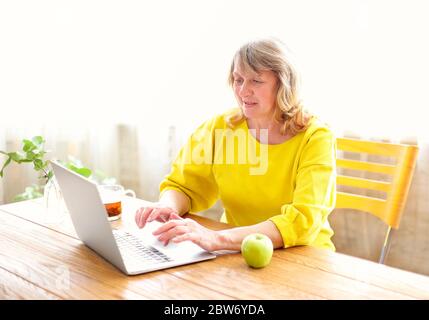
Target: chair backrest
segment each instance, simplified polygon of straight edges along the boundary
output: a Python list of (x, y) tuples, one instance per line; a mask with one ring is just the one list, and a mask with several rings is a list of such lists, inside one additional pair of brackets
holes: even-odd
[(380, 191), (387, 193), (385, 199), (337, 191), (337, 195), (336, 208), (345, 208), (368, 212), (379, 218), (392, 228), (397, 229), (399, 226), (401, 217), (407, 198), (416, 162), (418, 151), (418, 147), (414, 145), (395, 144), (360, 140), (345, 138), (337, 138), (337, 150), (347, 152), (362, 153), (367, 155), (371, 155), (393, 157), (395, 160), (395, 164), (386, 164), (366, 161), (361, 159), (357, 160), (346, 159), (337, 157), (336, 163), (338, 168), (350, 169), (376, 173), (386, 174), (391, 176), (389, 182), (363, 178), (337, 173), (337, 185), (347, 186)]
[[(357, 170), (361, 172), (369, 172), (388, 175), (390, 176), (389, 181), (379, 181), (381, 180), (357, 177), (353, 175), (348, 175), (342, 172), (337, 174), (337, 186), (345, 186), (386, 192), (386, 198), (381, 198), (341, 191), (337, 190), (336, 208), (344, 208), (357, 210), (367, 212), (379, 218), (387, 224), (387, 230), (378, 262), (384, 264), (390, 248), (392, 232), (392, 228), (397, 230), (405, 206), (417, 158), (418, 151), (418, 147), (414, 145), (408, 145), (376, 142), (344, 138), (337, 138), (337, 151), (365, 154), (357, 160), (342, 158), (337, 157), (336, 162), (337, 168)], [(382, 156), (394, 158), (394, 164), (379, 163), (365, 160), (369, 155)]]

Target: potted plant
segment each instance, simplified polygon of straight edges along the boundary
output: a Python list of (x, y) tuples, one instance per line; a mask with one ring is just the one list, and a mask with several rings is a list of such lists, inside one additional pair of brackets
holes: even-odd
[[(65, 209), (62, 199), (61, 193), (57, 184), (54, 178), (53, 172), (49, 165), (49, 161), (45, 159), (45, 155), (49, 152), (44, 149), (45, 139), (41, 136), (34, 136), (31, 140), (23, 139), (22, 151), (8, 152), (0, 150), (0, 153), (7, 157), (0, 171), (0, 177), (3, 177), (4, 171), (9, 164), (13, 162), (20, 164), (25, 163), (32, 163), (34, 170), (40, 173), (38, 178), (41, 180), (41, 184), (33, 184), (30, 186), (26, 187), (24, 192), (15, 196), (14, 201), (28, 200), (44, 196), (45, 205), (48, 212), (54, 211), (56, 212)], [(64, 165), (73, 171), (88, 178), (92, 175), (92, 171), (88, 168), (84, 167), (79, 160), (70, 157), (68, 162), (59, 161)]]

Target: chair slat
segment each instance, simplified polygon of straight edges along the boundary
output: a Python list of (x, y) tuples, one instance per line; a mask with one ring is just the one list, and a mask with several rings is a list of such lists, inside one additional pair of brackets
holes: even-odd
[(403, 151), (404, 147), (408, 147), (408, 145), (385, 143), (368, 141), (351, 139), (345, 138), (337, 138), (337, 146), (338, 150), (353, 152), (373, 154), (375, 155), (390, 156), (396, 157), (401, 156)]
[(353, 160), (345, 159), (337, 159), (336, 161), (337, 167), (352, 169), (356, 170), (360, 170), (379, 173), (388, 174), (392, 175), (395, 173), (396, 167), (393, 165), (373, 163), (374, 162), (369, 162)]
[(376, 190), (385, 192), (389, 192), (391, 187), (391, 184), (387, 182), (378, 181), (374, 180), (355, 177), (345, 176), (341, 175), (337, 175), (337, 183), (338, 185), (342, 185), (356, 187), (366, 189)]
[(353, 209), (362, 211), (370, 213), (375, 215), (381, 219), (384, 220), (385, 211), (386, 207), (386, 200), (370, 197), (359, 195), (342, 192), (337, 191), (336, 208), (342, 208)]

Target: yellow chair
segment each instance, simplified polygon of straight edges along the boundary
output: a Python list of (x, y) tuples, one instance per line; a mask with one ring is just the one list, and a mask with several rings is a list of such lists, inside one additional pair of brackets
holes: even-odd
[(389, 182), (363, 178), (344, 174), (337, 174), (337, 186), (341, 185), (346, 186), (381, 191), (386, 192), (386, 199), (379, 198), (344, 192), (337, 191), (336, 208), (342, 208), (353, 209), (370, 213), (383, 221), (387, 224), (387, 229), (383, 245), (379, 259), (379, 263), (384, 264), (390, 248), (392, 232), (399, 227), (401, 217), (407, 198), (416, 162), (418, 151), (418, 147), (414, 145), (409, 145), (385, 143), (351, 139), (345, 138), (337, 138), (337, 150), (340, 151), (371, 155), (393, 157), (395, 160), (395, 164), (385, 164), (365, 161), (361, 159), (357, 160), (346, 159), (342, 159), (337, 156), (337, 170), (340, 168), (356, 170), (367, 172), (386, 174), (391, 177)]

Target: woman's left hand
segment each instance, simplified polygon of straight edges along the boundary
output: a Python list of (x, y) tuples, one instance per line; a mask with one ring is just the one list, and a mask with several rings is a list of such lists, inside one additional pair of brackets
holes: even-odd
[(166, 245), (171, 241), (176, 243), (189, 240), (208, 251), (212, 251), (219, 250), (219, 239), (217, 232), (204, 227), (192, 219), (186, 218), (187, 219), (171, 220), (165, 223), (159, 228), (153, 232), (153, 236), (158, 236), (158, 240), (162, 242)]

